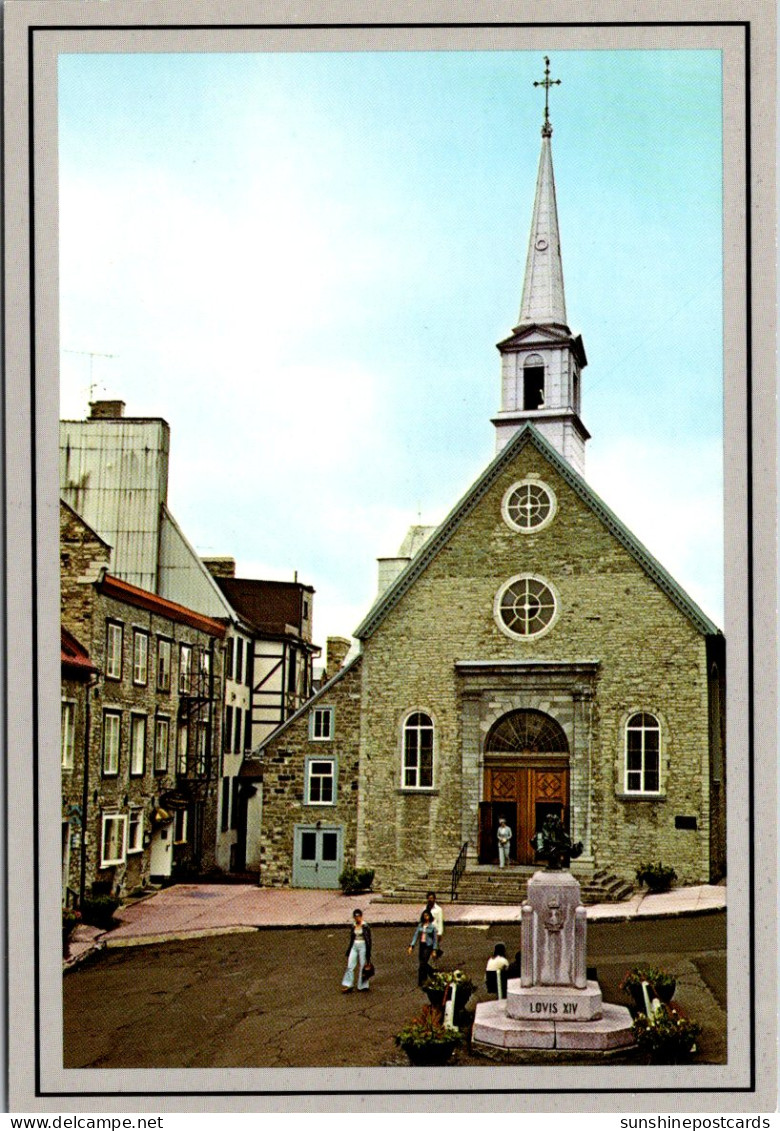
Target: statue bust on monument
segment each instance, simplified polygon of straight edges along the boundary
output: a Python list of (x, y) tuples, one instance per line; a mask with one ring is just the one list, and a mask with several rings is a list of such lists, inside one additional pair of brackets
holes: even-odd
[(536, 833), (530, 842), (538, 855), (547, 859), (547, 870), (558, 871), (568, 868), (571, 859), (576, 858), (582, 854), (583, 846), (582, 842), (572, 842), (571, 838), (564, 828), (559, 815), (549, 814), (544, 820), (541, 830)]

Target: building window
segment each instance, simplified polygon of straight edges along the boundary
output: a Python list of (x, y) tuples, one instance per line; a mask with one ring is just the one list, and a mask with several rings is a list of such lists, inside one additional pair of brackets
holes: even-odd
[(168, 717), (158, 717), (155, 721), (155, 739), (154, 762), (154, 769), (156, 773), (166, 773), (168, 768), (169, 741), (170, 725)]
[(158, 637), (157, 648), (157, 690), (165, 692), (170, 691), (171, 685), (171, 641), (162, 637)]
[(242, 747), (243, 710), (236, 706), (234, 718), (234, 738), (233, 751), (240, 754)]
[(187, 840), (187, 809), (180, 808), (175, 810), (174, 819), (174, 843), (185, 843)]
[(288, 692), (294, 692), (296, 687), (297, 661), (297, 654), (294, 649), (290, 649), (288, 661), (287, 680), (287, 688)]
[(133, 643), (133, 683), (136, 685), (146, 685), (148, 680), (148, 633), (138, 630), (134, 630)]
[(636, 713), (630, 717), (626, 725), (626, 757), (625, 788), (627, 793), (658, 793), (660, 789), (660, 725), (656, 717), (648, 713)]
[(104, 814), (102, 822), (101, 849), (101, 867), (107, 867), (121, 864), (125, 861), (126, 849), (127, 816), (119, 814)]
[(197, 749), (196, 772), (200, 777), (206, 774), (208, 762), (209, 738), (209, 724), (204, 721), (199, 721), (197, 729)]
[(221, 787), (221, 831), (226, 832), (230, 826), (230, 802), (231, 782), (228, 776), (222, 778)]
[(309, 758), (306, 763), (306, 803), (312, 805), (331, 805), (335, 803), (336, 797), (336, 763), (334, 758), (322, 759)]
[(208, 693), (210, 679), (211, 665), (211, 656), (210, 651), (204, 648), (200, 651), (199, 658), (199, 665), (201, 680), (202, 693)]
[(63, 701), (61, 705), (61, 765), (63, 770), (72, 771), (74, 763), (75, 723), (75, 702)]
[(416, 712), (409, 716), (404, 726), (403, 739), (403, 784), (405, 788), (416, 789), (431, 788), (433, 784), (433, 737), (434, 733), (432, 719), (427, 714)]
[(188, 726), (185, 722), (179, 725), (178, 734), (177, 759), (176, 772), (180, 775), (186, 775), (188, 767)]
[(106, 628), (106, 659), (105, 674), (106, 678), (118, 680), (122, 679), (123, 624), (108, 621)]
[(539, 409), (545, 407), (545, 372), (543, 360), (539, 355), (530, 355), (525, 362), (523, 372), (523, 409), (527, 411)]
[(225, 673), (225, 678), (232, 680), (233, 676), (234, 648), (234, 638), (230, 637), (227, 641), (226, 646)]
[(511, 579), (499, 590), (494, 603), (494, 619), (504, 633), (513, 638), (526, 639), (538, 637), (551, 628), (557, 616), (558, 602), (551, 586), (540, 578), (530, 575), (520, 575)]
[(146, 716), (131, 715), (130, 744), (130, 775), (135, 776), (143, 776), (145, 769), (146, 737)]
[(251, 708), (248, 708), (245, 713), (244, 740), (244, 750), (247, 752), (251, 751), (252, 743), (252, 723)]
[(128, 825), (128, 833), (127, 854), (138, 853), (143, 852), (143, 808), (134, 808), (130, 810)]
[(540, 480), (529, 478), (510, 487), (502, 501), (502, 514), (506, 523), (511, 529), (523, 533), (539, 531), (552, 521), (557, 507), (556, 499), (552, 490)]
[(230, 829), (236, 829), (238, 825), (240, 789), (240, 780), (237, 776), (232, 779), (231, 817), (230, 820)]
[(236, 682), (243, 683), (244, 649), (244, 640), (240, 637), (236, 637), (235, 662), (235, 670), (234, 677)]
[(232, 752), (233, 728), (233, 707), (229, 704), (225, 709), (225, 715), (223, 733), (223, 751), (227, 753)]
[(310, 736), (312, 740), (323, 741), (328, 741), (332, 739), (333, 731), (333, 707), (318, 707), (313, 709), (311, 716), (311, 729)]
[(102, 771), (104, 776), (114, 776), (118, 774), (119, 768), (121, 723), (121, 713), (107, 710), (103, 715)]
[(192, 668), (192, 649), (190, 645), (182, 644), (180, 647), (179, 670), (179, 689), (180, 693), (189, 694)]

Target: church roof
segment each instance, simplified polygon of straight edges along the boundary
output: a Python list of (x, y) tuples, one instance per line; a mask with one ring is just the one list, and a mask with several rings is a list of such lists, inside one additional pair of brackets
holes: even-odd
[(441, 524), (436, 532), (382, 595), (355, 631), (354, 637), (364, 640), (371, 636), (390, 612), (449, 541), (461, 524), (473, 511), (505, 468), (527, 444), (532, 444), (551, 463), (559, 474), (667, 596), (686, 616), (698, 631), (706, 635), (715, 635), (721, 632), (655, 558), (530, 422), (524, 425), (497, 455)]
[(567, 322), (563, 274), (550, 136), (543, 136), (538, 172), (519, 320), (519, 325), (533, 324), (566, 326)]

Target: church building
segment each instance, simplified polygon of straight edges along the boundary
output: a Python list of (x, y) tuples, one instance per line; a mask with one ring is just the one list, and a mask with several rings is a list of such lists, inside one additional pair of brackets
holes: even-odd
[(558, 815), (582, 851), (572, 868), (584, 878), (604, 873), (633, 882), (640, 863), (672, 864), (681, 884), (713, 882), (725, 874), (725, 642), (722, 633), (589, 486), (584, 476), (588, 432), (582, 420), (584, 346), (567, 321), (551, 144), (552, 129), (546, 107), (519, 321), (501, 344), (501, 407), (495, 418), (496, 456), (439, 527), (414, 541), (415, 552), (384, 561), (385, 588), (355, 633), (361, 651), (258, 749), (264, 763), (261, 883), (334, 887), (345, 863), (376, 869), (375, 889), (410, 890), (463, 871), (466, 878), (497, 863), (496, 829), (502, 816), (512, 831), (509, 872), (530, 876), (536, 862), (531, 840), (548, 814)]

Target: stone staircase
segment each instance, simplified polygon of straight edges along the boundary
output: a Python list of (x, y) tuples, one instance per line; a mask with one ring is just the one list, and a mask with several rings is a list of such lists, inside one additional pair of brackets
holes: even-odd
[[(457, 892), (456, 902), (474, 904), (498, 904), (505, 905), (520, 904), (525, 900), (528, 881), (537, 869), (513, 866), (501, 869), (496, 866), (468, 865), (461, 878)], [(440, 903), (451, 903), (451, 871), (440, 869), (432, 869), (427, 873), (382, 893), (382, 901), (425, 904), (427, 890), (435, 890)], [(584, 904), (616, 903), (630, 898), (635, 890), (631, 884), (610, 874), (603, 869), (589, 874), (574, 873), (581, 886), (581, 897)]]

